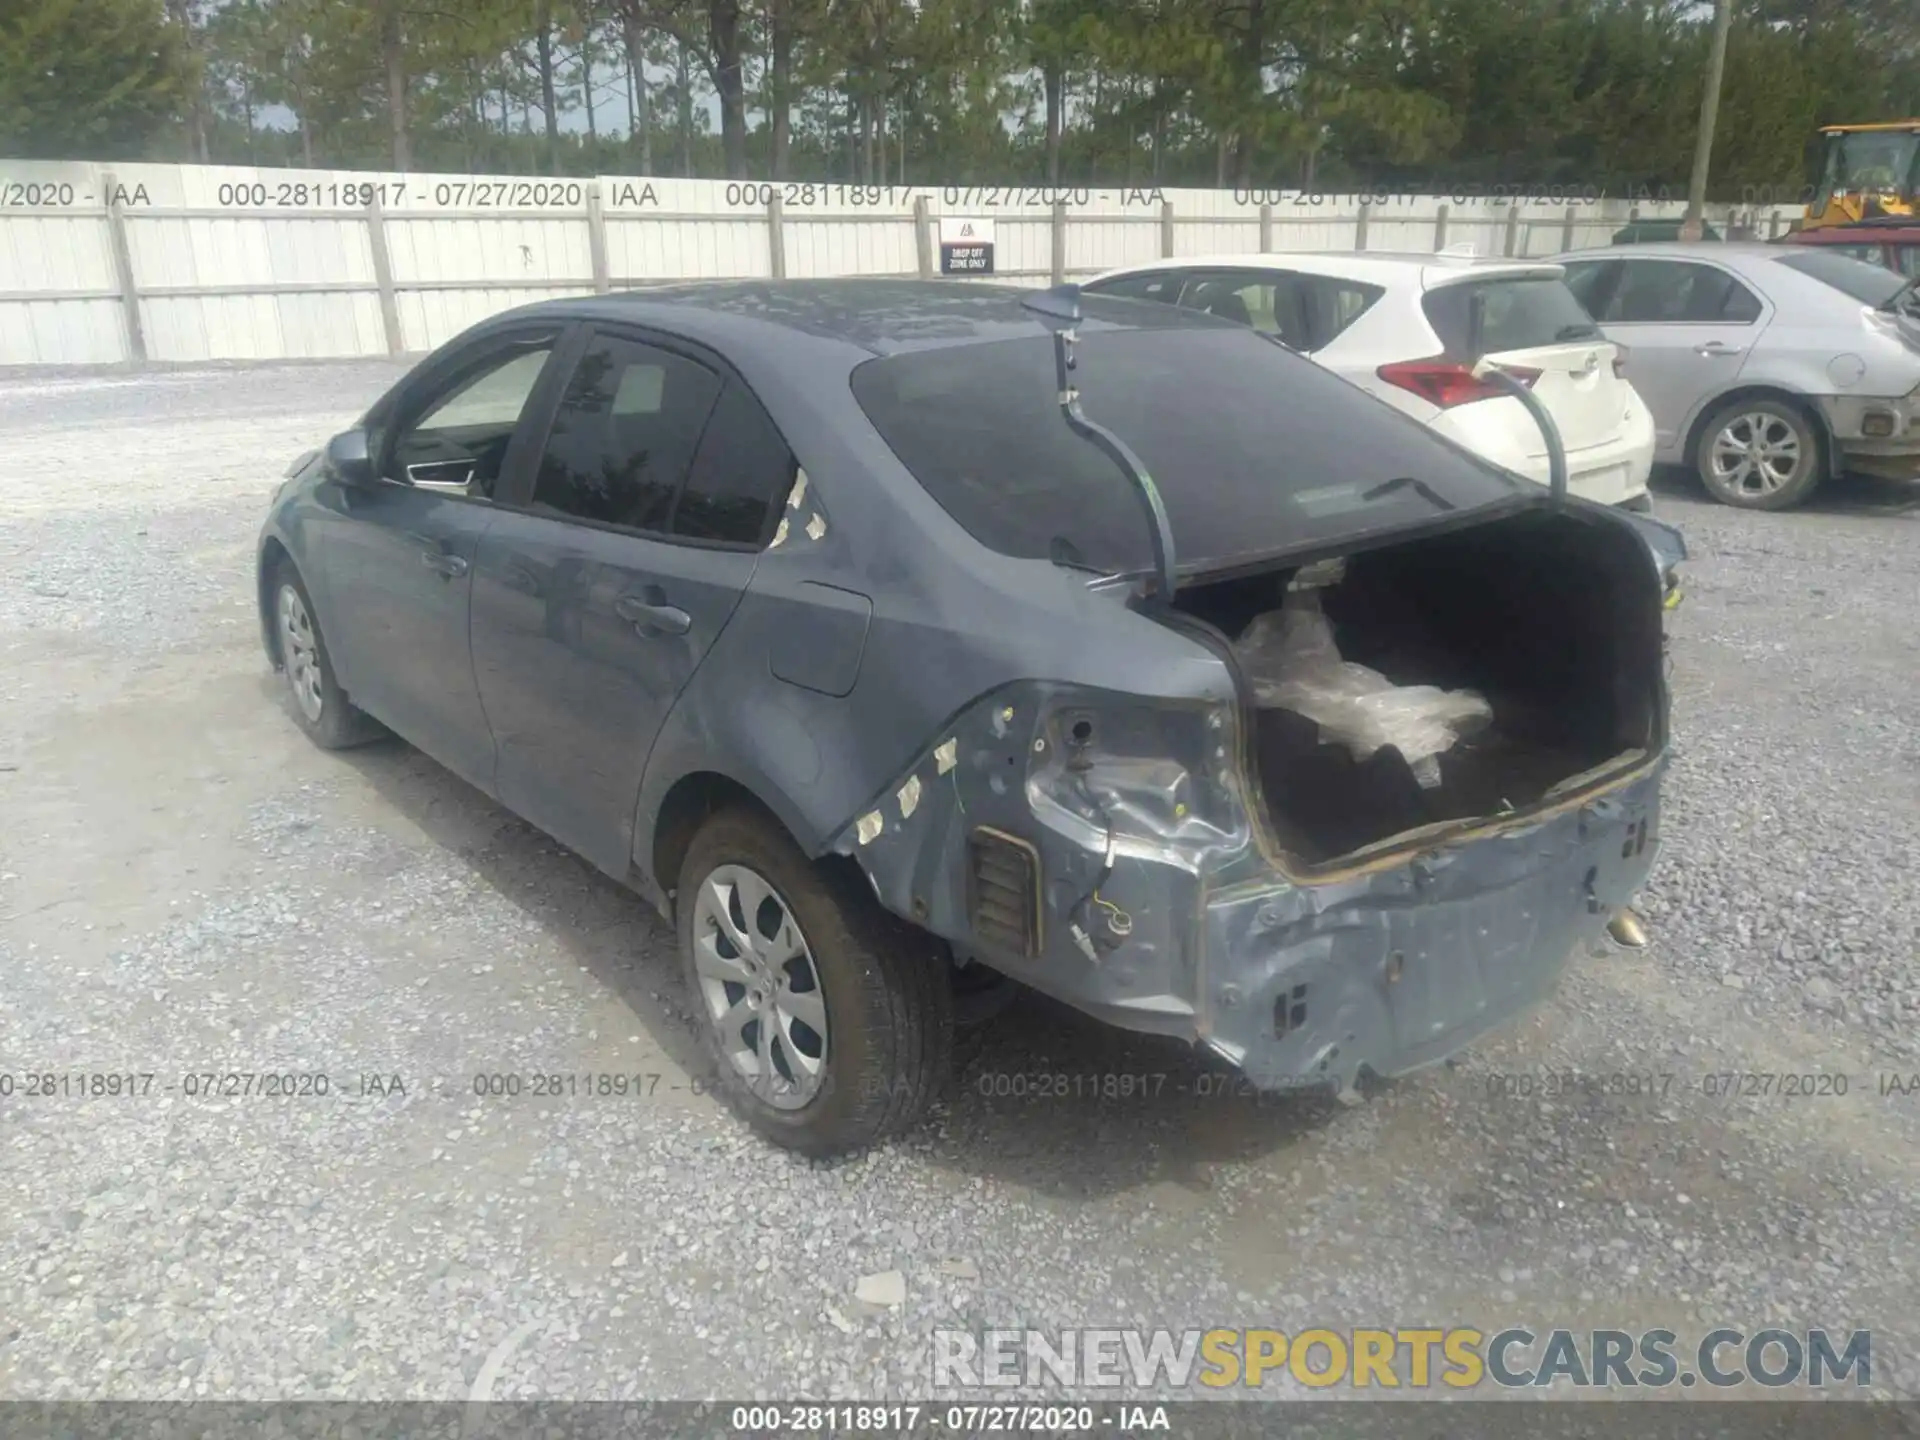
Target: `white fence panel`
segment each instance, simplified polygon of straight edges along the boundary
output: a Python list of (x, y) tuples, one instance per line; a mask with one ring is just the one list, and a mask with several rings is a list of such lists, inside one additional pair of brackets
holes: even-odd
[(793, 278), (850, 275), (916, 276), (917, 256), (911, 211), (901, 214), (861, 212), (824, 215), (782, 216), (786, 275)]
[(0, 364), (98, 364), (120, 360), (126, 353), (123, 309), (106, 230), (105, 193), (96, 167), (85, 163), (0, 162)]
[[(993, 221), (996, 280), (1027, 286), (1173, 255), (1298, 250), (1432, 251), (1442, 241), (1492, 255), (1542, 256), (1606, 242), (1631, 218), (1678, 218), (1681, 202), (1547, 200), (1518, 204), (1491, 197), (1308, 195), (1291, 190), (859, 185), (720, 181), (613, 176), (585, 179), (0, 161), (0, 365), (352, 356), (431, 348), (487, 314), (539, 299), (669, 280), (937, 273), (936, 223), (941, 215)], [(1768, 235), (1784, 229), (1795, 212), (1779, 206), (1741, 215)], [(1709, 208), (1717, 227), (1733, 218), (1725, 206)]]
[(38, 301), (0, 301), (0, 365), (101, 365), (121, 362), (127, 354), (123, 309), (117, 298), (102, 300), (73, 299)]
[(1065, 226), (1065, 273), (1069, 276), (1085, 276), (1120, 267), (1159, 259), (1161, 251), (1161, 218), (1156, 207), (1152, 211), (1142, 210), (1075, 223), (1069, 219)]

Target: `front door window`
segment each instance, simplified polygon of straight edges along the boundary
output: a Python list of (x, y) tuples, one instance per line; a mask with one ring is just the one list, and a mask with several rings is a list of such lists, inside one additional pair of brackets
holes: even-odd
[(393, 438), (383, 473), (392, 481), (481, 500), (492, 501), (510, 440), (553, 348), (552, 338), (547, 337), (486, 352), (443, 384)]

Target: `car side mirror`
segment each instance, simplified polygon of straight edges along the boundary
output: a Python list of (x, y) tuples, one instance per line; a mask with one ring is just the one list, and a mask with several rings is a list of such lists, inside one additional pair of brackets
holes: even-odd
[(373, 466), (366, 431), (357, 428), (336, 434), (325, 446), (325, 462), (330, 473), (344, 484), (357, 487), (371, 484), (373, 479)]

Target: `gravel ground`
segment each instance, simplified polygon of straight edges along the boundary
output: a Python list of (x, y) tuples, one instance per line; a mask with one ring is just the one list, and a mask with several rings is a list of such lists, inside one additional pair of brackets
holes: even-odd
[[(1197, 1095), (1189, 1056), (1027, 1001), (968, 1046), (952, 1099), (921, 1134), (852, 1164), (813, 1165), (764, 1149), (688, 1081), (695, 1051), (666, 931), (646, 907), (421, 756), (395, 743), (332, 757), (299, 737), (260, 652), (250, 594), (252, 545), (267, 494), (287, 461), (356, 413), (397, 371), (361, 364), (0, 383), (0, 1072), (152, 1072), (148, 1094), (0, 1101), (0, 1396), (15, 1398), (926, 1396), (934, 1327), (1475, 1325), (1874, 1328), (1874, 1388), (1919, 1393), (1920, 1097), (1882, 1094), (1881, 1075), (1920, 1073), (1920, 663), (1920, 507), (1898, 489), (1852, 483), (1788, 517), (1732, 514), (1676, 481), (1660, 503), (1693, 545), (1689, 599), (1673, 620), (1678, 738), (1645, 951), (1586, 957), (1553, 1003), (1452, 1068), (1392, 1087), (1360, 1109)], [(628, 1099), (476, 1098), (474, 1074), (561, 1071), (654, 1076)], [(1159, 1075), (1136, 1100), (993, 1098), (996, 1075)], [(1563, 1069), (1671, 1074), (1662, 1091), (1497, 1098), (1490, 1087)], [(226, 1071), (325, 1073), (328, 1096), (189, 1098), (184, 1076)], [(1846, 1095), (1730, 1099), (1705, 1093), (1719, 1071), (1845, 1075)], [(857, 1300), (861, 1277), (897, 1270), (902, 1304)]]

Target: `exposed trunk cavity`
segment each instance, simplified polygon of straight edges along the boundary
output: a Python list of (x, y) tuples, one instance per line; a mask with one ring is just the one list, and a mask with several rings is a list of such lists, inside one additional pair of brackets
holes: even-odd
[(1286, 570), (1181, 589), (1175, 606), (1233, 639), (1244, 691), (1257, 716), (1251, 747), (1272, 836), (1298, 865), (1315, 868), (1433, 827), (1496, 818), (1540, 804), (1656, 750), (1662, 658), (1658, 586), (1644, 542), (1620, 527), (1542, 510), (1485, 525), (1347, 556), (1343, 573)]

